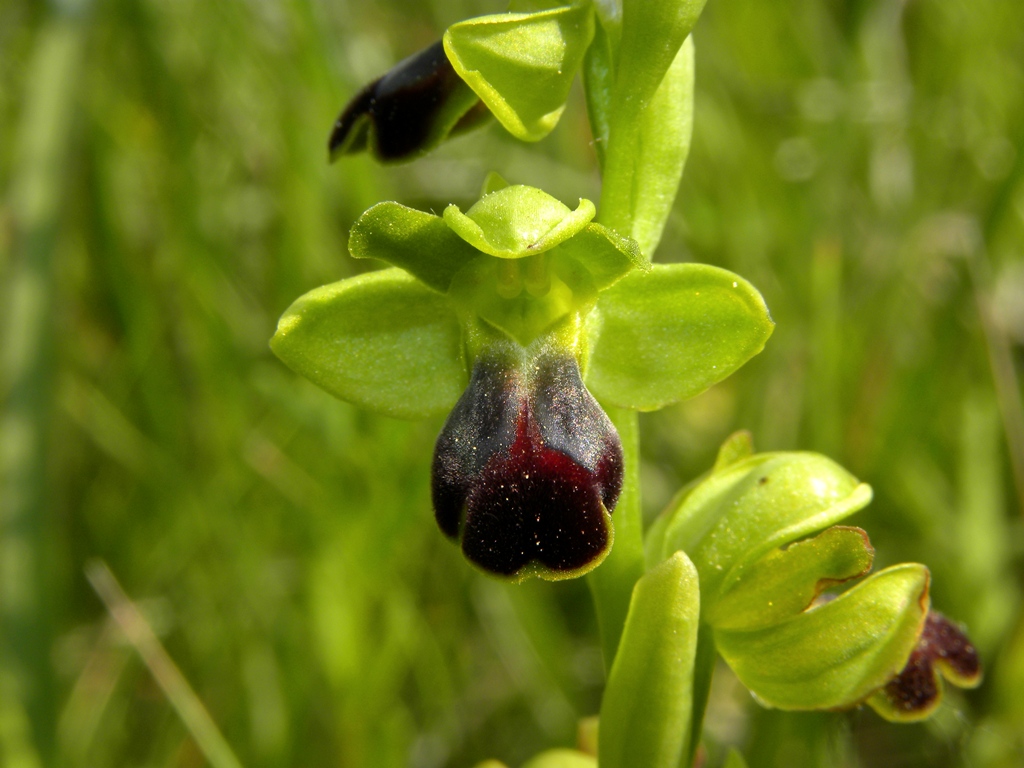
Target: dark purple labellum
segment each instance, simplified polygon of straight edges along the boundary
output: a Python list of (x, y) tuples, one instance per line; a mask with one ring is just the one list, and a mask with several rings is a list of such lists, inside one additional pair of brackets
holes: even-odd
[(353, 154), (368, 149), (381, 161), (388, 162), (407, 160), (422, 154), (450, 135), (467, 130), (483, 122), (490, 114), (468, 86), (457, 74), (448, 59), (440, 41), (399, 63), (380, 78), (372, 82), (355, 95), (339, 116), (329, 139), (328, 147), (332, 160), (343, 154)]
[(612, 541), (610, 513), (615, 507), (622, 485), (623, 460), (620, 439), (610, 420), (583, 385), (576, 360), (568, 355), (545, 353), (532, 361), (494, 352), (477, 360), (469, 385), (452, 411), (436, 443), (433, 466), (433, 501), (438, 525), (447, 536), (459, 539), (466, 558), (481, 568), (499, 576), (514, 577), (536, 572), (554, 578), (572, 576), (601, 561)]
[(981, 669), (977, 652), (967, 636), (958, 626), (937, 611), (929, 611), (922, 633), (904, 669), (881, 690), (894, 712), (908, 719), (917, 719), (933, 711), (940, 701), (942, 688), (939, 672), (956, 685), (966, 687), (975, 686), (980, 679)]

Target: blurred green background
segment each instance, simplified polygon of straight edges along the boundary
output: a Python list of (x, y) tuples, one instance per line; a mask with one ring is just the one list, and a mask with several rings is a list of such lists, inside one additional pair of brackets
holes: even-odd
[[(85, 575), (88, 562), (103, 560), (135, 601), (244, 766), (467, 766), (490, 755), (516, 765), (541, 747), (573, 743), (577, 717), (597, 712), (603, 673), (587, 591), (582, 581), (509, 587), (474, 574), (436, 529), (429, 506), (427, 469), (439, 424), (382, 419), (333, 400), (283, 367), (266, 347), (278, 316), (301, 292), (367, 268), (346, 257), (346, 231), (359, 212), (384, 198), (427, 209), (472, 202), (488, 169), (571, 201), (598, 197), (599, 177), (579, 91), (553, 134), (537, 146), (521, 145), (492, 125), (410, 165), (380, 168), (361, 157), (326, 163), (326, 140), (334, 118), (354, 90), (464, 17), (504, 10), (499, 0), (64, 0), (1, 0), (0, 5), (0, 462), (0, 764), (7, 766), (202, 766), (196, 725), (186, 726), (99, 600)], [(695, 140), (680, 195), (657, 259), (705, 261), (738, 271), (762, 290), (778, 326), (765, 351), (736, 376), (689, 403), (642, 417), (645, 509), (653, 516), (679, 485), (708, 468), (719, 442), (736, 428), (750, 428), (760, 448), (826, 451), (875, 488), (875, 502), (853, 521), (871, 532), (881, 566), (916, 559), (932, 566), (934, 606), (967, 624), (987, 668), (982, 688), (950, 694), (935, 720), (915, 726), (889, 726), (871, 712), (789, 715), (761, 710), (724, 669), (716, 679), (706, 733), (712, 767), (728, 744), (742, 745), (752, 766), (1024, 766), (1024, 623), (1021, 616), (1024, 492), (1024, 4), (997, 0), (711, 0), (698, 26)]]

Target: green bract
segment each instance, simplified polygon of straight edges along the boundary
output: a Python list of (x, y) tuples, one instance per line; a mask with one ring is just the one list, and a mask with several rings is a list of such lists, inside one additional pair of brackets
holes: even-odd
[(704, 0), (636, 0), (624, 3), (596, 3), (598, 23), (584, 65), (588, 109), (604, 175), (601, 203), (605, 224), (634, 237), (647, 254), (657, 245), (675, 194), (689, 148), (692, 125), (693, 74), (693, 44), (684, 45), (704, 5)]
[(271, 347), (289, 366), (338, 397), (389, 415), (414, 419), (449, 411), (467, 382), (468, 370), (479, 351), (493, 339), (510, 338), (525, 347), (549, 337), (576, 355), (588, 387), (599, 400), (626, 408), (651, 409), (695, 395), (731, 373), (761, 349), (773, 326), (760, 294), (742, 278), (720, 269), (692, 264), (649, 267), (634, 241), (592, 221), (595, 207), (585, 199), (573, 210), (536, 188), (491, 182), (492, 191), (464, 213), (450, 205), (441, 217), (387, 201), (370, 208), (352, 227), (349, 246), (353, 257), (381, 259), (413, 276), (415, 281), (394, 270), (350, 279), (314, 290), (299, 299), (282, 317)]
[[(599, 754), (603, 768), (628, 768), (632, 766), (673, 766), (682, 764), (689, 751), (694, 662), (700, 613), (700, 593), (696, 569), (683, 552), (678, 552), (643, 576), (635, 585), (625, 626), (603, 699), (599, 735)], [(661, 717), (651, 718), (651, 711), (658, 711)]]

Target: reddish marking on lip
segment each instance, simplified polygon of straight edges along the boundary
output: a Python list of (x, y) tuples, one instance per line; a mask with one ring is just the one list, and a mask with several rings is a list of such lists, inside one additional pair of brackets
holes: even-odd
[(525, 408), (519, 413), (516, 438), (507, 454), (496, 453), (491, 457), (466, 499), (467, 514), (463, 536), (463, 551), (470, 560), (497, 574), (513, 575), (533, 560), (552, 570), (571, 571), (579, 569), (602, 553), (609, 542), (606, 515), (595, 473), (588, 471), (564, 454), (546, 447)]

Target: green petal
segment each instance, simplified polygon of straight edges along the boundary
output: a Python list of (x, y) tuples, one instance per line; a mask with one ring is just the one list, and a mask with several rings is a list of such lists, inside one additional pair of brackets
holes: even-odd
[(655, 265), (650, 273), (631, 273), (600, 295), (586, 385), (600, 401), (623, 407), (650, 411), (693, 396), (729, 375), (762, 349), (774, 326), (761, 296), (747, 281), (726, 270), (699, 264)]
[(284, 363), (328, 392), (344, 400), (398, 418), (419, 418), (446, 412), (453, 406), (466, 384), (460, 326), (446, 299), (396, 268), (355, 277), (315, 289), (296, 300), (282, 316), (270, 347)]
[(593, 219), (596, 211), (592, 201), (580, 199), (578, 208), (574, 212), (558, 200), (537, 188), (521, 185), (505, 186), (485, 195), (464, 214), (454, 205), (449, 205), (444, 212), (444, 221), (458, 236), (478, 250), (498, 258), (517, 259), (547, 251), (578, 233)]
[(832, 709), (854, 706), (901, 671), (915, 645), (928, 608), (929, 571), (921, 564), (904, 564), (881, 571), (840, 596), (780, 624), (755, 631), (715, 630), (717, 649), (741, 681), (767, 706), (791, 710)]
[(787, 548), (772, 550), (747, 568), (742, 578), (709, 605), (705, 604), (705, 620), (717, 629), (756, 629), (776, 624), (807, 609), (824, 589), (847, 580), (866, 575), (871, 568), (874, 551), (865, 532), (859, 528), (834, 526), (813, 538), (793, 544)]
[(596, 223), (590, 223), (576, 235), (559, 245), (553, 253), (573, 259), (587, 269), (591, 276), (597, 289), (602, 290), (610, 286), (635, 268), (645, 271), (650, 270), (650, 265), (643, 256), (636, 242)]
[(506, 13), (472, 19), (453, 25), (444, 36), (445, 51), (455, 69), (509, 132), (521, 140), (536, 141), (547, 135), (556, 125), (565, 105), (571, 83), (593, 35), (593, 18), (588, 5), (583, 3), (534, 13)]
[(602, 768), (632, 768), (636, 766), (677, 766), (688, 753), (692, 703), (693, 671), (698, 632), (700, 592), (696, 571), (684, 552), (677, 553), (644, 575), (635, 585), (624, 628), (602, 702), (599, 736), (599, 755)]
[(833, 461), (818, 454), (798, 452), (757, 454), (713, 474), (685, 496), (678, 507), (668, 509), (669, 522), (664, 533), (663, 558), (678, 550), (687, 550), (700, 574), (702, 593), (710, 604), (742, 577), (744, 570), (770, 551), (834, 524), (865, 506), (871, 499), (871, 490)]
[(362, 214), (350, 230), (349, 247), (351, 255), (357, 258), (375, 258), (405, 270), (435, 290), (446, 293), (455, 273), (479, 254), (448, 227), (442, 218), (392, 202), (382, 202), (372, 207)]

